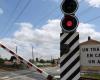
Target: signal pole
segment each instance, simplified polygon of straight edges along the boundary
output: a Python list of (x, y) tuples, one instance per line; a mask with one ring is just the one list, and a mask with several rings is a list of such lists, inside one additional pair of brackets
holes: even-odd
[(60, 37), (60, 68), (61, 72), (60, 74), (61, 80), (79, 80), (80, 78), (80, 62), (79, 47), (79, 33), (77, 32), (76, 31), (77, 28), (79, 23), (78, 19), (75, 15), (75, 13), (77, 10), (79, 5), (78, 4), (77, 0), (63, 0), (61, 4), (61, 10), (64, 15), (64, 16), (61, 21), (62, 34), (61, 32)]

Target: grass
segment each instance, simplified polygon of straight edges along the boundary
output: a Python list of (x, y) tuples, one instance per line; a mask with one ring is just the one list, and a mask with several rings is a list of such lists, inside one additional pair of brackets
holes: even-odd
[(82, 74), (81, 76), (85, 78), (89, 78), (98, 79), (100, 80), (100, 74)]
[(85, 71), (89, 70), (100, 71), (100, 66), (81, 66), (81, 70)]

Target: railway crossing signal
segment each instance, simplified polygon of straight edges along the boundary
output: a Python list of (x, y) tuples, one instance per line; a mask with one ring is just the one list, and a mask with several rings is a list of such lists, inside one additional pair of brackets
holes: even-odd
[(61, 44), (60, 48), (61, 52), (61, 55), (65, 54), (69, 52), (69, 46), (66, 44)]
[(63, 31), (66, 32), (71, 32), (75, 31), (79, 23), (78, 19), (75, 15), (75, 13), (78, 8), (78, 2), (75, 0), (63, 0), (63, 1), (61, 5), (61, 11), (63, 12), (64, 16), (61, 21), (61, 26)]
[(64, 14), (74, 14), (77, 10), (79, 5), (78, 4), (77, 0), (63, 0), (61, 4), (61, 9)]
[(77, 10), (79, 5), (78, 4), (77, 0), (63, 0), (63, 2), (61, 4), (61, 10), (64, 15), (65, 16), (61, 19), (61, 23), (62, 33), (60, 35), (60, 68), (61, 72), (60, 74), (61, 80), (79, 80), (80, 78), (80, 63), (79, 48), (79, 33), (77, 32), (76, 31), (77, 28), (79, 23), (78, 19), (75, 15), (75, 13)]
[(63, 19), (62, 17), (61, 24), (62, 30), (66, 32), (71, 32), (75, 31), (79, 23), (77, 17), (72, 15), (65, 15)]

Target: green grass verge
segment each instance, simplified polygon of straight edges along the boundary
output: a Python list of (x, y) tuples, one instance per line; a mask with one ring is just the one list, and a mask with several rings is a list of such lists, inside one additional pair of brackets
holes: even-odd
[(100, 80), (100, 74), (82, 74), (81, 77), (88, 78), (99, 79)]

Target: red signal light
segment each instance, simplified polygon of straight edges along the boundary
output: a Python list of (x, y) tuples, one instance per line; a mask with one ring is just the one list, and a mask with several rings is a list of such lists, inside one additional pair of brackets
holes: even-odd
[(66, 24), (67, 25), (65, 26), (72, 27), (73, 23), (72, 21), (67, 21)]
[(79, 6), (78, 1), (76, 0), (63, 0), (61, 4), (61, 11), (63, 12), (64, 16), (61, 21), (61, 27), (63, 32), (69, 32), (67, 33), (71, 32), (76, 31), (77, 27), (79, 22), (76, 16), (75, 17), (75, 12), (76, 12)]
[(65, 15), (62, 19), (61, 22), (61, 26), (63, 30), (63, 31), (67, 32), (71, 32), (75, 31), (77, 27), (79, 22), (76, 16), (69, 15)]

